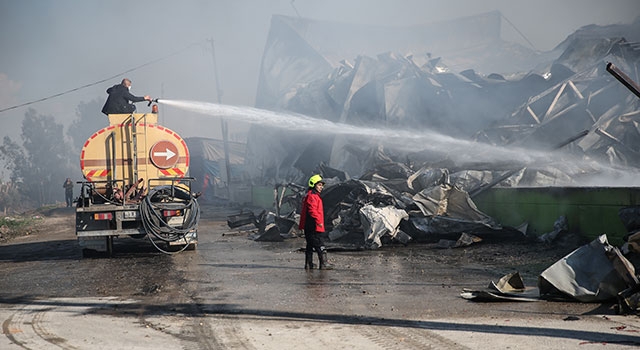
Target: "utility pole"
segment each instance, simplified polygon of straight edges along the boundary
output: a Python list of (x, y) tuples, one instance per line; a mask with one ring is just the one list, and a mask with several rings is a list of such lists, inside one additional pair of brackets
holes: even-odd
[[(225, 165), (227, 181), (227, 198), (231, 201), (231, 186), (230, 163), (229, 157), (228, 134), (228, 128), (227, 123), (224, 117), (221, 117), (221, 130), (223, 138), (223, 145), (225, 157)], [(222, 91), (219, 82), (219, 78), (215, 53), (215, 48), (213, 39), (212, 38), (208, 40), (210, 42), (212, 51), (213, 65), (214, 70), (217, 99), (218, 104), (222, 104)]]
[[(164, 122), (164, 113), (161, 113), (159, 110), (158, 115), (159, 113), (160, 123), (161, 125), (165, 125)], [(164, 99), (164, 82), (162, 82), (161, 85), (161, 92), (160, 99)]]

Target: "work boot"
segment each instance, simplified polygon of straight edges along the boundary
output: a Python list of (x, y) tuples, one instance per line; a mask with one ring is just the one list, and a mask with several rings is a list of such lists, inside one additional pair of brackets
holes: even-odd
[(313, 251), (309, 251), (311, 252), (305, 252), (305, 269), (314, 269), (313, 258)]
[(323, 246), (319, 252), (318, 251), (319, 261), (319, 269), (324, 270), (330, 270), (334, 269), (334, 265), (330, 263), (329, 263), (326, 250)]

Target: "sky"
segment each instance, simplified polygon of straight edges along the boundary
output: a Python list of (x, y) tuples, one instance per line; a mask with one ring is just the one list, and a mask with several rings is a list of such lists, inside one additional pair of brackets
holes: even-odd
[[(218, 101), (214, 51), (222, 103), (253, 107), (261, 59), (273, 15), (299, 16), (312, 19), (362, 24), (376, 24), (390, 26), (406, 26), (433, 23), (497, 10), (540, 51), (549, 51), (581, 26), (592, 24), (602, 25), (631, 22), (640, 15), (640, 0), (454, 0), (450, 1), (410, 0), (189, 0), (182, 1), (152, 0), (0, 0), (0, 110), (76, 89), (78, 90), (26, 106), (0, 112), (0, 138), (9, 135), (15, 140), (20, 140), (20, 126), (27, 108), (33, 108), (41, 115), (52, 115), (60, 123), (67, 125), (73, 120), (79, 103), (98, 99), (102, 105), (106, 97), (105, 90), (125, 77), (131, 78), (133, 94), (164, 98), (214, 102)], [(163, 115), (161, 110), (161, 122), (184, 137), (198, 136), (220, 138), (219, 120), (188, 120), (175, 111)], [(503, 24), (503, 38), (529, 46), (510, 24)], [(147, 104), (138, 104), (138, 110), (145, 111)], [(95, 118), (106, 118), (97, 109)]]

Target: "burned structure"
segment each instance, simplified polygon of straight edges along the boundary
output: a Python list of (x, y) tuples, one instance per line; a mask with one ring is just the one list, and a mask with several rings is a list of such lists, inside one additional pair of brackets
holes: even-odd
[[(330, 215), (337, 228), (346, 228), (356, 213), (370, 203), (380, 200), (374, 207), (391, 207), (419, 214), (409, 216), (410, 225), (399, 233), (390, 229), (390, 235), (405, 242), (407, 230), (424, 239), (415, 217), (429, 217), (431, 230), (445, 218), (459, 220), (450, 210), (427, 211), (428, 203), (454, 203), (448, 197), (460, 192), (456, 197), (473, 205), (471, 198), (490, 187), (589, 186), (629, 186), (638, 184), (636, 168), (640, 162), (640, 131), (637, 120), (640, 115), (640, 100), (605, 70), (609, 62), (637, 79), (640, 62), (640, 18), (630, 24), (582, 27), (550, 52), (539, 52), (500, 39), (502, 17), (498, 11), (446, 22), (406, 28), (386, 28), (316, 21), (274, 15), (263, 58), (255, 107), (298, 113), (340, 124), (383, 131), (374, 135), (295, 132), (262, 126), (253, 128), (248, 139), (245, 165), (250, 177), (267, 185), (304, 182), (304, 178), (319, 171), (339, 185), (335, 189), (327, 188), (327, 199), (334, 192), (336, 211)], [(349, 219), (345, 208), (338, 209), (345, 198), (358, 198)], [(485, 216), (464, 219), (494, 229), (498, 227)], [(361, 192), (374, 197), (363, 199)]]
[[(275, 181), (294, 181), (308, 174), (321, 162), (357, 178), (373, 169), (369, 153), (382, 149), (391, 159), (411, 165), (414, 171), (426, 164), (451, 163), (450, 174), (462, 169), (478, 171), (528, 168), (502, 184), (512, 186), (569, 185), (585, 181), (584, 176), (604, 172), (602, 163), (617, 167), (635, 167), (639, 160), (636, 150), (640, 135), (634, 121), (638, 111), (638, 100), (605, 71), (605, 66), (609, 61), (635, 77), (638, 73), (640, 19), (629, 25), (589, 26), (580, 29), (550, 52), (541, 53), (500, 39), (501, 15), (496, 12), (428, 26), (397, 29), (357, 26), (275, 16), (263, 58), (256, 102), (258, 108), (291, 111), (338, 123), (382, 129), (432, 133), (433, 140), (413, 144), (400, 150), (380, 139), (342, 135), (292, 134), (275, 128), (269, 131), (262, 127), (251, 132), (246, 163), (253, 174)], [(544, 152), (585, 131), (587, 135), (566, 147), (571, 158), (559, 157), (554, 162), (529, 162), (527, 155), (489, 161), (487, 157), (473, 156), (473, 161), (465, 160), (459, 154), (473, 148), (451, 150), (451, 143), (435, 140), (440, 136), (533, 153), (537, 150)], [(364, 38), (371, 35), (377, 38), (374, 44)], [(481, 181), (490, 181), (493, 177), (486, 173)]]
[[(357, 249), (375, 249), (388, 242), (437, 242), (442, 247), (464, 246), (483, 240), (528, 239), (548, 243), (570, 228), (566, 216), (555, 217), (552, 232), (529, 234), (526, 226), (506, 226), (479, 210), (473, 199), (492, 187), (519, 188), (601, 186), (618, 187), (639, 185), (637, 168), (640, 164), (640, 99), (609, 73), (613, 65), (632, 80), (640, 81), (640, 17), (631, 24), (582, 27), (550, 52), (540, 52), (500, 39), (502, 18), (498, 11), (452, 21), (408, 28), (387, 28), (331, 23), (275, 15), (263, 57), (255, 107), (302, 114), (346, 126), (363, 128), (361, 133), (292, 132), (261, 126), (250, 131), (245, 164), (252, 177), (281, 191), (283, 184), (302, 183), (311, 173), (321, 173), (328, 183), (323, 192), (326, 225), (330, 242)], [(632, 278), (617, 283), (604, 298), (612, 298), (623, 288), (629, 288), (621, 303), (635, 311), (638, 285), (633, 266), (627, 263)], [(567, 270), (565, 266), (553, 266), (542, 278), (545, 294), (553, 295), (568, 278), (557, 271)], [(282, 195), (276, 195), (276, 214), (270, 227), (282, 226), (282, 220), (296, 221), (295, 210), (279, 216)], [(611, 264), (627, 261), (600, 236), (590, 244), (621, 258)], [(629, 232), (628, 252), (637, 253), (637, 231)], [(602, 300), (587, 293), (588, 300)], [(274, 235), (263, 228), (264, 237)], [(511, 281), (502, 281), (499, 291)]]
[[(388, 206), (420, 214), (408, 217), (430, 217), (430, 225), (452, 216), (450, 211), (426, 212), (424, 203), (451, 203), (447, 196), (458, 191), (468, 195), (467, 202), (490, 187), (599, 186), (630, 186), (639, 184), (636, 170), (640, 159), (639, 99), (606, 71), (609, 62), (637, 79), (640, 62), (640, 18), (630, 24), (582, 27), (550, 52), (539, 52), (500, 39), (502, 17), (498, 11), (447, 22), (406, 28), (386, 28), (325, 22), (274, 15), (263, 58), (256, 100), (256, 107), (304, 114), (322, 120), (379, 132), (372, 134), (294, 132), (262, 126), (250, 130), (245, 163), (250, 177), (265, 184), (300, 183), (312, 173), (322, 171), (324, 178), (333, 178), (341, 185), (334, 190), (349, 198), (357, 197), (363, 205), (351, 210), (353, 215), (370, 201), (388, 198), (374, 207)], [(471, 220), (495, 229), (484, 217)], [(336, 227), (348, 227), (344, 212)], [(367, 199), (353, 193), (366, 193), (375, 197)], [(341, 198), (328, 205), (346, 203)], [(332, 221), (340, 217), (335, 211)]]

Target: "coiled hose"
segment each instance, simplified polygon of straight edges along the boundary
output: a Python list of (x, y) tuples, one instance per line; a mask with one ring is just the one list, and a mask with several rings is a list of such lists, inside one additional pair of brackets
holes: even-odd
[[(158, 250), (166, 254), (174, 254), (183, 251), (189, 246), (189, 242), (186, 236), (196, 227), (199, 221), (200, 213), (200, 208), (196, 199), (187, 191), (181, 187), (173, 186), (157, 186), (150, 190), (150, 191), (140, 205), (141, 219), (143, 226), (146, 231), (151, 242)], [(170, 226), (161, 214), (164, 209), (177, 210), (181, 210), (185, 215), (182, 225), (178, 227)], [(181, 239), (185, 239), (185, 244), (179, 251), (171, 252), (160, 248), (153, 239), (154, 237), (160, 240), (168, 243), (177, 241)], [(177, 203), (183, 203), (183, 206), (176, 206)], [(170, 202), (162, 201), (169, 198)]]

